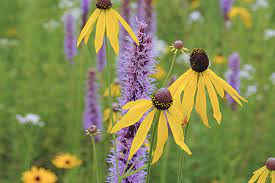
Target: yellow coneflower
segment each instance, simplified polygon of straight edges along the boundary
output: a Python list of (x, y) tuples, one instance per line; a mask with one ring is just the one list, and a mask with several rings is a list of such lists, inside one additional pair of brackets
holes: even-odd
[(171, 52), (178, 53), (176, 52), (181, 51), (182, 53), (186, 53), (189, 52), (189, 49), (184, 47), (184, 45), (183, 41), (179, 40), (176, 41), (170, 46), (171, 50)]
[(22, 176), (21, 180), (25, 183), (53, 183), (57, 182), (57, 176), (52, 172), (43, 168), (39, 168), (35, 166), (34, 165), (31, 169), (23, 173)]
[(192, 9), (196, 9), (196, 8), (200, 7), (200, 0), (191, 0), (191, 7)]
[[(112, 97), (116, 97), (120, 96), (120, 88), (121, 90), (119, 83), (120, 82), (116, 79), (111, 85), (111, 95)], [(107, 97), (109, 96), (109, 92), (108, 88), (107, 88), (104, 93), (104, 96)]]
[(83, 28), (80, 34), (77, 44), (78, 47), (84, 38), (84, 42), (86, 45), (88, 41), (91, 33), (92, 33), (94, 24), (97, 20), (95, 39), (94, 45), (95, 43), (96, 54), (99, 51), (103, 44), (104, 35), (106, 30), (107, 34), (108, 39), (109, 38), (111, 45), (113, 48), (116, 54), (118, 55), (119, 51), (119, 43), (118, 39), (119, 31), (119, 21), (122, 25), (137, 44), (139, 44), (139, 42), (133, 31), (126, 21), (124, 20), (118, 12), (113, 9), (112, 10), (112, 5), (111, 0), (98, 0), (97, 4), (96, 5), (97, 8), (92, 14)]
[[(108, 108), (109, 109), (105, 109), (103, 115), (103, 120), (108, 122), (109, 123), (108, 125), (107, 132), (109, 132), (110, 134), (112, 127), (112, 119), (110, 119), (110, 114), (111, 110)], [(121, 117), (118, 104), (116, 103), (114, 103), (113, 106), (113, 120), (115, 124), (119, 119), (120, 121)]]
[(270, 175), (271, 183), (275, 183), (275, 158), (269, 158), (266, 162), (265, 166), (261, 167), (261, 168), (253, 172), (254, 175), (251, 178), (248, 183), (253, 183), (257, 181), (259, 183), (265, 183), (268, 178), (269, 174)]
[(159, 80), (163, 79), (166, 74), (166, 72), (164, 68), (160, 65), (157, 65), (156, 68), (157, 71), (156, 72), (153, 76), (152, 74), (152, 77)]
[(82, 161), (77, 158), (76, 156), (66, 153), (67, 154), (61, 154), (56, 156), (52, 161), (52, 162), (57, 168), (68, 169), (69, 169), (80, 166), (82, 162)]
[(246, 8), (238, 7), (233, 7), (228, 14), (230, 19), (232, 19), (236, 17), (236, 16), (240, 16), (241, 19), (244, 24), (247, 28), (250, 28), (252, 25), (251, 15), (247, 9)]
[[(194, 105), (194, 100), (197, 89), (196, 102), (196, 111), (202, 119), (204, 124), (209, 127), (207, 115), (206, 110), (206, 96), (204, 88), (206, 86), (208, 93), (212, 106), (214, 113), (214, 117), (219, 124), (222, 117), (216, 92), (223, 98), (224, 96), (224, 91), (226, 91), (235, 101), (241, 105), (240, 99), (247, 102), (244, 98), (240, 96), (236, 90), (231, 87), (228, 83), (218, 76), (211, 70), (208, 68), (209, 64), (209, 60), (206, 52), (202, 49), (198, 49), (194, 48), (190, 56), (190, 62), (191, 68), (186, 72), (179, 78), (170, 86), (170, 90), (173, 96), (176, 95), (176, 101), (182, 101), (182, 107), (184, 116), (187, 117), (188, 122)], [(181, 99), (181, 95), (184, 90), (183, 98)]]
[(167, 122), (169, 123), (175, 142), (185, 151), (189, 154), (191, 154), (191, 152), (187, 146), (184, 141), (184, 133), (182, 127), (183, 116), (177, 108), (177, 102), (173, 103), (173, 98), (170, 92), (170, 88), (162, 88), (152, 95), (151, 100), (146, 99), (142, 99), (135, 101), (129, 102), (121, 109), (125, 110), (129, 110), (123, 117), (120, 121), (115, 124), (111, 132), (111, 133), (115, 133), (121, 129), (132, 125), (136, 123), (146, 114), (146, 117), (142, 121), (133, 140), (130, 151), (130, 154), (128, 158), (130, 160), (139, 148), (143, 145), (145, 140), (153, 121), (156, 112), (159, 111), (160, 117), (158, 122), (157, 139), (157, 144), (154, 153), (153, 157), (152, 164), (156, 163), (162, 155), (163, 149), (168, 137), (168, 129)]
[(219, 54), (217, 55), (215, 55), (213, 61), (214, 64), (220, 64), (225, 63), (225, 59), (223, 55)]

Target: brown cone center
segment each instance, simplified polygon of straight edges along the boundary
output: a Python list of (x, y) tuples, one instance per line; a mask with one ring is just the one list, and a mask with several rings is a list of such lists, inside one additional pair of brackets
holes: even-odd
[(159, 89), (152, 97), (152, 101), (154, 106), (155, 107), (160, 110), (166, 110), (172, 105), (173, 101), (171, 94), (169, 90), (165, 88), (161, 88), (163, 89)]
[(274, 171), (275, 169), (275, 158), (270, 158), (266, 161), (266, 165), (267, 169), (272, 170), (270, 171)]
[(98, 0), (98, 4), (97, 2), (96, 7), (99, 9), (110, 9), (112, 6), (111, 0)]
[(205, 51), (204, 50), (199, 48), (200, 49), (194, 48), (190, 56), (190, 65), (193, 70), (197, 72), (202, 72), (204, 71), (208, 68), (209, 64), (209, 60), (207, 55)]

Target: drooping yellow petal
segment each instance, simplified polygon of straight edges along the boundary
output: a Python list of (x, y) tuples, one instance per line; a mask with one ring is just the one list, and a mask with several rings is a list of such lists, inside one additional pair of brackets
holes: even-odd
[(116, 54), (117, 55), (118, 55), (119, 49), (118, 35), (116, 31), (116, 26), (118, 25), (118, 21), (116, 17), (111, 15), (111, 10), (107, 11), (106, 12), (106, 27), (107, 35), (110, 41), (110, 43), (114, 50)]
[(113, 11), (113, 14), (116, 15), (116, 16), (121, 23), (122, 25), (132, 38), (136, 43), (137, 44), (139, 45), (139, 41), (132, 29), (128, 24), (121, 16), (119, 13), (112, 9), (109, 11)]
[[(224, 96), (224, 92), (223, 87), (220, 83), (216, 82), (215, 81), (212, 77), (208, 77), (214, 86), (216, 90), (221, 97), (222, 99)], [(210, 75), (209, 71), (208, 73), (209, 69), (208, 69), (205, 71), (204, 72), (205, 75)]]
[(152, 163), (153, 164), (157, 162), (161, 156), (163, 152), (164, 146), (168, 138), (168, 129), (166, 119), (163, 112), (161, 112), (159, 121), (158, 125), (157, 142), (157, 143), (153, 158)]
[(181, 112), (177, 109), (178, 108), (173, 105), (175, 104), (171, 105), (169, 109), (168, 108), (168, 112), (176, 118), (179, 119), (178, 123), (179, 122), (179, 124), (182, 124), (182, 121), (179, 121), (181, 120), (184, 120), (185, 116), (183, 116), (182, 112)]
[(115, 133), (121, 129), (132, 125), (138, 122), (145, 113), (146, 112), (150, 109), (152, 105), (147, 103), (144, 103), (144, 104), (134, 107), (125, 114), (122, 119), (115, 124), (111, 132), (111, 133)]
[(259, 177), (266, 169), (266, 166), (264, 166), (259, 169), (253, 172), (253, 174), (254, 174), (248, 182), (249, 183), (254, 183)]
[(271, 178), (271, 183), (275, 183), (275, 171), (272, 171), (270, 176)]
[(77, 46), (78, 47), (85, 36), (88, 36), (88, 39), (93, 29), (93, 26), (100, 14), (100, 10), (98, 9), (96, 9), (92, 14), (88, 20), (86, 24), (83, 28), (78, 39)]
[(230, 94), (233, 99), (232, 95), (234, 95), (240, 99), (245, 102), (247, 102), (247, 100), (243, 98), (243, 97), (239, 95), (237, 91), (225, 81), (214, 73), (214, 72), (209, 69), (208, 70), (208, 71), (211, 77), (222, 86), (225, 91)]
[(97, 54), (98, 52), (101, 48), (103, 44), (104, 34), (105, 34), (106, 22), (106, 13), (105, 11), (101, 11), (101, 13), (98, 19), (97, 23), (95, 39), (95, 44), (94, 42), (95, 46), (96, 52)]
[(257, 183), (265, 183), (267, 177), (269, 173), (269, 170), (266, 169), (261, 175), (258, 180)]
[(155, 112), (156, 114), (156, 109), (155, 109), (149, 113), (144, 119), (141, 123), (135, 136), (132, 143), (130, 151), (129, 157), (128, 159), (130, 160), (139, 148), (143, 145), (144, 141), (145, 140), (154, 118)]
[(123, 110), (127, 110), (137, 106), (138, 105), (146, 103), (148, 104), (152, 104), (151, 100), (143, 99), (138, 99), (140, 100), (132, 101), (131, 101), (126, 104), (122, 107)]
[(180, 76), (168, 89), (171, 93), (173, 96), (175, 92), (176, 93), (179, 88), (182, 90), (183, 90), (188, 82), (189, 82), (190, 78), (192, 75), (189, 74), (193, 72), (194, 72), (191, 68), (190, 69)]
[(219, 102), (214, 88), (211, 82), (208, 77), (210, 76), (208, 75), (203, 75), (202, 78), (203, 76), (206, 85), (209, 96), (212, 106), (214, 114), (214, 118), (216, 119), (219, 124), (220, 124), (222, 116), (222, 115), (220, 111)]
[(187, 117), (187, 121), (189, 121), (190, 117), (194, 104), (194, 99), (196, 91), (197, 85), (198, 72), (191, 72), (192, 76), (190, 80), (186, 86), (184, 93), (182, 102), (183, 110), (183, 115)]
[(170, 126), (174, 139), (176, 143), (177, 144), (185, 151), (190, 155), (192, 154), (188, 146), (185, 144), (184, 139), (184, 135), (183, 130), (181, 125), (180, 125), (176, 122), (173, 121), (177, 121), (174, 117), (167, 112), (166, 114), (168, 119), (168, 122)]
[(202, 73), (200, 73), (199, 78), (198, 84), (198, 88), (196, 98), (196, 111), (200, 116), (205, 126), (209, 127), (210, 128), (208, 121), (207, 112), (205, 89), (204, 90), (205, 84), (203, 76), (202, 78)]
[(112, 17), (114, 17), (113, 21), (114, 20), (115, 20), (114, 29), (115, 35), (117, 35), (118, 36), (120, 28), (119, 24), (118, 19), (116, 16), (116, 14), (113, 10), (112, 12), (112, 8), (109, 12)]

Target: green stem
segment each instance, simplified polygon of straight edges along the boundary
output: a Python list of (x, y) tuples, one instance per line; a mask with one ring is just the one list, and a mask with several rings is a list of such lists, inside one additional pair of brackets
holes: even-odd
[(168, 160), (170, 149), (170, 141), (168, 138), (167, 144), (165, 148), (164, 158), (163, 159), (163, 163), (161, 171), (161, 183), (165, 183), (166, 182), (166, 178), (167, 166)]
[(94, 136), (92, 136), (92, 143), (93, 155), (94, 163), (93, 161), (96, 172), (96, 177), (97, 183), (100, 183), (99, 174), (97, 162), (97, 156), (95, 143)]
[(163, 84), (163, 87), (165, 87), (166, 83), (170, 76), (173, 70), (175, 63), (175, 59), (177, 55), (177, 52), (175, 52), (172, 59), (170, 68), (165, 80)]
[[(106, 54), (106, 58), (108, 74), (107, 84), (108, 86), (109, 100), (110, 112), (109, 119), (111, 119), (112, 125), (113, 126), (114, 126), (113, 113), (113, 109), (112, 104), (113, 106), (113, 100), (111, 92), (111, 74), (112, 70), (110, 60), (108, 58), (109, 50), (108, 52), (107, 38), (105, 37)], [(118, 166), (118, 159), (117, 152), (116, 141), (115, 134), (112, 134), (112, 139), (114, 143), (114, 150), (116, 161), (116, 168), (118, 179), (120, 176)]]
[[(125, 174), (121, 177), (121, 181), (126, 178), (133, 175), (138, 172), (146, 168), (147, 166), (146, 165), (136, 170), (131, 172), (127, 171), (126, 174)], [(129, 172), (129, 173), (128, 174), (128, 172)]]
[[(183, 161), (184, 163), (185, 158), (184, 153), (182, 149), (180, 149), (180, 163), (178, 173), (178, 178), (177, 183), (181, 183), (182, 179)], [(187, 134), (189, 125), (189, 121), (188, 123), (185, 130), (184, 139), (188, 138), (187, 137)]]
[(152, 154), (154, 146), (157, 126), (157, 124), (159, 120), (160, 115), (160, 111), (158, 110), (155, 116), (153, 123), (154, 126), (153, 127), (152, 136), (150, 149), (148, 161), (147, 170), (147, 174), (146, 183), (149, 183), (150, 179), (151, 168)]

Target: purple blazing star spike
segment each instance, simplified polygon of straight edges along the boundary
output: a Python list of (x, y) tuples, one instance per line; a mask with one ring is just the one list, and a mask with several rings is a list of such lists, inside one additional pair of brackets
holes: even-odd
[(144, 6), (144, 0), (137, 0), (137, 16), (138, 20), (144, 20), (144, 13), (145, 15)]
[[(129, 41), (126, 39), (124, 38), (128, 35), (127, 34), (126, 30), (122, 27), (120, 29), (120, 43), (121, 51), (119, 53), (118, 59), (118, 63), (117, 67), (120, 68), (121, 66), (121, 60), (126, 47), (129, 45)], [(131, 16), (130, 14), (131, 10), (130, 5), (130, 0), (123, 0), (121, 8), (121, 15), (124, 19), (125, 21), (129, 23), (130, 21)], [(121, 80), (121, 78), (118, 79)]]
[(234, 2), (234, 0), (220, 0), (220, 6), (221, 12), (223, 16), (225, 21), (228, 21), (229, 19), (228, 14), (231, 9)]
[[(156, 56), (152, 49), (153, 45), (152, 38), (145, 33), (145, 29), (147, 25), (143, 22), (138, 22), (138, 31), (137, 35), (140, 42), (139, 46), (135, 44), (131, 38), (127, 37), (127, 40), (130, 41), (132, 46), (126, 48), (122, 58), (121, 67), (119, 68), (119, 72), (121, 75), (121, 98), (119, 98), (119, 103), (121, 107), (130, 101), (133, 101), (144, 98), (149, 98), (153, 91), (155, 90), (154, 79), (149, 77), (155, 73), (155, 67), (156, 63), (155, 56)], [(131, 145), (136, 133), (140, 123), (131, 126), (123, 129), (118, 132), (118, 137), (116, 140), (117, 148), (118, 164), (118, 168), (120, 175), (121, 175), (127, 162)], [(133, 166), (133, 171), (138, 169), (145, 165), (145, 163), (147, 160), (147, 151), (145, 147), (141, 147), (129, 162), (128, 164), (128, 168)], [(110, 183), (118, 183), (118, 177), (116, 171), (116, 162), (113, 148), (106, 161), (112, 166), (109, 169), (109, 175), (106, 181)], [(133, 183), (144, 182), (146, 174), (145, 170), (142, 170), (123, 180), (122, 183)]]
[(90, 6), (90, 0), (82, 0), (82, 5), (81, 3), (82, 7), (81, 5), (82, 9), (82, 27), (81, 27), (82, 29), (85, 25), (87, 21), (87, 18)]
[(105, 41), (104, 41), (102, 46), (97, 55), (97, 68), (99, 72), (102, 72), (104, 70), (106, 63), (106, 50)]
[(66, 57), (69, 61), (73, 62), (73, 59), (77, 53), (76, 43), (75, 30), (75, 20), (72, 14), (68, 13), (65, 16), (64, 26), (65, 28), (65, 35), (64, 46), (64, 50)]
[(144, 20), (148, 25), (147, 30), (146, 28), (146, 32), (152, 34), (150, 35), (154, 35), (156, 30), (156, 14), (155, 10), (153, 6), (153, 0), (144, 0)]
[[(101, 130), (102, 128), (102, 117), (100, 107), (98, 103), (98, 97), (96, 79), (96, 72), (94, 69), (90, 69), (88, 72), (87, 89), (85, 103), (85, 109), (83, 121), (84, 129), (86, 130), (92, 126), (90, 125), (95, 125), (97, 128)], [(95, 136), (95, 140), (98, 141), (102, 140), (100, 134), (99, 134)]]
[[(229, 61), (228, 65), (229, 69), (227, 75), (227, 80), (230, 85), (239, 92), (240, 88), (240, 58), (238, 54), (239, 53), (233, 52), (229, 57)], [(227, 98), (230, 105), (231, 105), (232, 109), (235, 109), (236, 107), (236, 103), (227, 93)]]

